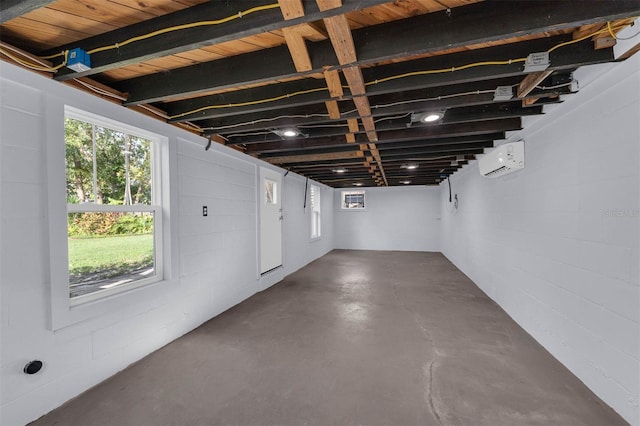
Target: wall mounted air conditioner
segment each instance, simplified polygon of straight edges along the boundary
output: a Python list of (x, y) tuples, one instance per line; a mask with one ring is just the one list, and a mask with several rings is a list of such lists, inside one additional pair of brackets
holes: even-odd
[(482, 157), (478, 161), (480, 174), (488, 178), (494, 178), (502, 176), (524, 168), (525, 167), (524, 158), (524, 141), (517, 141), (519, 142), (508, 143), (498, 146), (492, 151)]

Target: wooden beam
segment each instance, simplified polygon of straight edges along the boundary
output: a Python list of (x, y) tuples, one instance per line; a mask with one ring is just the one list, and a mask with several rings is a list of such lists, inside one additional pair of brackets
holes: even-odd
[(358, 112), (361, 117), (365, 116), (369, 116), (371, 115), (371, 111), (368, 99), (366, 96), (361, 96), (353, 98), (353, 101), (356, 107)]
[(553, 70), (543, 70), (545, 71), (535, 72), (528, 74), (518, 86), (517, 95), (518, 98), (524, 98), (540, 84), (546, 78), (553, 73)]
[(605, 34), (601, 34), (594, 38), (594, 49), (597, 50), (609, 48), (615, 46), (617, 42), (616, 39), (609, 35)]
[(54, 2), (56, 0), (3, 0), (0, 3), (0, 24), (23, 15), (39, 8), (47, 6), (49, 4)]
[(369, 117), (362, 117), (361, 119), (364, 129), (368, 132), (375, 131), (376, 129), (375, 124), (372, 117), (368, 116)]
[(325, 70), (324, 73), (325, 81), (326, 81), (330, 96), (333, 98), (343, 98), (344, 93), (338, 70), (332, 69), (334, 70)]
[(342, 5), (342, 0), (316, 0), (317, 3), (320, 10), (324, 11), (343, 6)]
[(330, 118), (333, 119), (339, 119), (340, 117), (340, 112), (337, 101), (333, 100), (332, 100), (324, 102), (329, 113)]
[(283, 34), (288, 48), (297, 72), (304, 72), (309, 71), (313, 68), (305, 40), (302, 36), (296, 29), (296, 27), (282, 28)]
[(345, 136), (348, 143), (355, 143), (355, 135), (352, 133), (347, 133)]
[(342, 70), (349, 85), (352, 96), (361, 96), (366, 94), (363, 75), (361, 70), (359, 66), (355, 66), (351, 67), (347, 67)]
[(301, 0), (278, 0), (279, 5), (284, 19), (288, 20), (304, 16), (304, 7)]
[(357, 60), (356, 51), (350, 28), (345, 14), (324, 19), (325, 26), (330, 37), (331, 42), (335, 51), (339, 64), (344, 65), (356, 62)]
[(585, 37), (598, 31), (605, 26), (601, 22), (585, 25), (582, 26), (572, 33), (572, 36), (574, 40)]
[(315, 33), (317, 37), (324, 39), (328, 39), (329, 35), (324, 25), (323, 21), (319, 21), (311, 22), (307, 22), (306, 25), (309, 29)]
[(359, 129), (358, 120), (354, 118), (355, 119), (348, 119), (347, 122), (349, 127), (349, 131), (353, 133), (355, 133), (359, 132)]

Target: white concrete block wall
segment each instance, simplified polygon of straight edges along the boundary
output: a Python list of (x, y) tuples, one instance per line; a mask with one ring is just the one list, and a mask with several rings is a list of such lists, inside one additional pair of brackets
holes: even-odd
[[(313, 242), (309, 241), (310, 219), (296, 199), (304, 187), (304, 180), (290, 173), (284, 180), (286, 210), (293, 215), (284, 222), (284, 267), (263, 277), (258, 276), (256, 188), (258, 167), (264, 163), (216, 144), (205, 153), (206, 141), (187, 132), (0, 61), (0, 254), (0, 425), (21, 425), (35, 419), (258, 291), (269, 286), (332, 248), (332, 215), (331, 190), (323, 187), (323, 238)], [(48, 201), (47, 158), (64, 147), (63, 135), (48, 131), (50, 124), (63, 119), (65, 104), (167, 137), (167, 164), (170, 188), (169, 208), (171, 229), (168, 235), (171, 251), (165, 264), (168, 272), (166, 281), (111, 298), (106, 309), (102, 301), (91, 305), (96, 310), (88, 319), (51, 331), (49, 220)], [(31, 377), (21, 372), (24, 365), (32, 359), (44, 360), (44, 370)], [(202, 205), (209, 207), (209, 217), (202, 217)]]
[[(421, 187), (405, 187), (365, 188), (365, 210), (349, 209), (341, 209), (341, 189), (335, 189), (334, 205), (335, 247), (341, 249), (420, 251), (440, 251), (440, 215), (439, 206), (440, 188)], [(358, 191), (363, 188), (353, 188)]]
[(448, 188), (442, 184), (442, 252), (524, 328), (600, 397), (633, 424), (639, 424), (640, 302), (638, 276), (640, 227), (639, 184), (640, 144), (640, 56), (636, 56), (624, 63), (581, 70), (576, 75), (578, 81), (592, 81), (553, 110), (553, 114), (525, 124), (525, 131), (511, 136), (511, 140), (525, 139), (526, 170), (493, 180), (480, 177), (475, 162), (451, 177), (452, 190), (459, 195), (459, 208), (456, 213), (448, 202)]

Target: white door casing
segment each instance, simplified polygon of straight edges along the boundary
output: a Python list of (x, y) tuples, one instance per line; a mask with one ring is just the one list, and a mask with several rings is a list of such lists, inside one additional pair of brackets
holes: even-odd
[(260, 167), (260, 183), (259, 187), (260, 195), (260, 274), (264, 273), (282, 265), (282, 222), (283, 218), (282, 203), (282, 174), (268, 168)]

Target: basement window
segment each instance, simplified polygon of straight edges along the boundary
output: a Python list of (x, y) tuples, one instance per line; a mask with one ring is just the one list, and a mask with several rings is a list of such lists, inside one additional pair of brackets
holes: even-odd
[(310, 190), (311, 221), (311, 238), (319, 238), (321, 235), (321, 219), (320, 196), (320, 188), (314, 185), (311, 185)]
[(357, 191), (342, 191), (341, 196), (341, 203), (342, 209), (359, 210), (365, 209), (365, 190), (359, 190)]
[(65, 152), (67, 223), (67, 264), (69, 297), (72, 305), (90, 301), (157, 281), (162, 280), (162, 225), (157, 140), (155, 136), (147, 132), (74, 110), (68, 109), (65, 115)]

